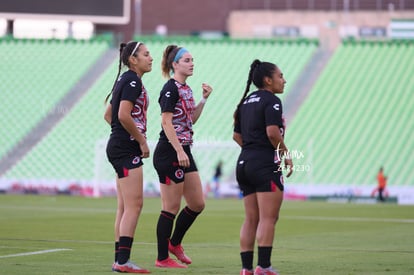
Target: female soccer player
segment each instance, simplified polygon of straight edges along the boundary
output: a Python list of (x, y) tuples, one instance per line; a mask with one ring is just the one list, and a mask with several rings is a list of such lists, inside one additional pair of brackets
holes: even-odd
[[(237, 180), (243, 196), (245, 212), (245, 219), (240, 232), (240, 243), (242, 267), (241, 275), (274, 275), (278, 273), (271, 267), (271, 256), (275, 226), (283, 198), (283, 181), (282, 170), (289, 168), (288, 178), (292, 172), (292, 162), (288, 157), (284, 158), (285, 166), (279, 165), (283, 156), (288, 156), (288, 150), (284, 142), (285, 123), (282, 113), (282, 104), (280, 99), (273, 94), (283, 93), (285, 80), (281, 71), (275, 64), (254, 60), (251, 65), (246, 88), (242, 98), (234, 114), (234, 131), (233, 138), (242, 148), (237, 164), (236, 173)], [(258, 265), (253, 272), (253, 253), (256, 239), (258, 247)], [(247, 96), (252, 82), (258, 89)]]
[[(117, 210), (115, 222), (115, 261), (112, 267), (113, 271), (128, 273), (150, 273), (148, 270), (140, 267), (130, 261), (130, 253), (136, 228), (143, 204), (143, 166), (142, 158), (149, 158), (149, 149), (146, 139), (146, 132), (148, 96), (141, 79), (144, 74), (151, 71), (153, 60), (146, 46), (138, 41), (120, 44), (120, 55), (117, 79), (114, 84), (111, 92), (107, 97), (105, 101), (112, 95), (111, 101), (106, 110), (104, 118), (111, 126), (112, 131), (107, 146), (107, 156), (117, 175), (116, 181), (117, 191)], [(129, 68), (119, 77), (122, 64)]]
[[(205, 206), (202, 186), (199, 174), (191, 152), (192, 139), (193, 133), (192, 126), (199, 119), (205, 103), (213, 89), (207, 84), (202, 84), (202, 99), (196, 106), (192, 90), (186, 83), (187, 78), (193, 75), (194, 64), (192, 55), (184, 48), (173, 45), (168, 45), (163, 53), (162, 66), (163, 75), (169, 79), (161, 90), (159, 100), (162, 116), (162, 129), (158, 143), (154, 152), (153, 162), (159, 177), (162, 205), (162, 210), (157, 225), (158, 254), (155, 265), (159, 267), (172, 268), (186, 268), (187, 266), (177, 262), (169, 257), (169, 252), (175, 255), (182, 263), (191, 264), (191, 259), (185, 254), (181, 244), (185, 234)], [(177, 218), (174, 231), (171, 238), (175, 218), (179, 211), (182, 197), (183, 195), (187, 204), (181, 211)]]

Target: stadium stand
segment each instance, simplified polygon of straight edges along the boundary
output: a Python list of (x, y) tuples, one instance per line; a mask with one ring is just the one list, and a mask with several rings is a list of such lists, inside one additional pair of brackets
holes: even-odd
[(1, 102), (6, 103), (2, 105), (2, 131), (0, 153), (0, 159), (6, 155), (24, 136), (28, 134), (35, 125), (50, 113), (65, 111), (55, 109), (56, 103), (61, 99), (85, 72), (108, 47), (108, 43), (103, 41), (93, 41), (89, 42), (70, 40), (63, 41), (57, 40), (17, 40), (3, 37), (0, 41), (0, 66), (2, 73), (0, 77), (1, 81), (2, 93), (0, 94)]
[[(411, 170), (414, 160), (410, 150), (414, 147), (414, 123), (410, 112), (414, 107), (413, 91), (414, 83), (411, 74), (414, 68), (414, 43), (410, 41), (361, 41), (347, 40), (335, 51), (317, 80), (315, 85), (290, 115), (286, 138), (293, 153), (297, 172), (288, 180), (293, 188), (295, 182), (299, 186), (375, 186), (375, 173), (382, 164), (388, 172), (390, 186), (413, 186), (414, 180)], [(249, 65), (254, 58), (276, 62), (282, 69), (288, 82), (282, 100), (287, 101), (293, 94), (292, 87), (309, 68), (319, 49), (317, 41), (301, 40), (203, 40), (178, 37), (166, 39), (148, 37), (138, 37), (147, 44), (154, 59), (152, 72), (144, 76), (144, 83), (150, 95), (148, 138), (153, 149), (160, 129), (160, 114), (157, 102), (159, 90), (165, 81), (161, 76), (160, 63), (162, 52), (166, 45), (173, 43), (184, 46), (190, 50), (195, 60), (195, 74), (187, 81), (194, 91), (196, 100), (200, 99), (200, 84), (208, 81), (214, 88), (214, 93), (208, 101), (204, 114), (195, 127), (195, 154), (203, 181), (209, 181), (218, 160), (224, 160), (224, 177), (232, 178), (238, 147), (231, 141), (232, 129), (232, 113), (244, 89)], [(0, 159), (51, 112), (57, 112), (56, 102), (64, 98), (75, 84), (100, 56), (112, 50), (105, 41), (47, 41), (2, 39), (0, 43), (2, 59), (2, 88), (1, 100), (5, 103), (2, 112), (3, 129)], [(110, 130), (103, 120), (104, 105), (103, 101), (112, 86), (117, 70), (117, 58), (114, 57), (110, 66), (72, 109), (65, 110), (65, 117), (31, 150), (13, 167), (2, 175), (1, 181), (54, 184), (58, 186), (74, 183), (89, 185), (94, 181), (113, 182), (114, 173), (107, 161), (104, 150)], [(154, 183), (158, 181), (150, 159), (144, 166), (145, 180)], [(32, 73), (21, 78), (15, 76), (28, 67)], [(21, 62), (24, 57), (31, 61), (24, 66)], [(41, 106), (33, 107), (33, 102), (41, 102)], [(28, 100), (26, 89), (32, 91)], [(51, 83), (60, 83), (58, 88)]]
[[(244, 90), (250, 63), (256, 58), (277, 63), (283, 71), (288, 82), (286, 86), (286, 95), (319, 45), (317, 41), (301, 40), (296, 41), (244, 40), (225, 40), (209, 41), (194, 39), (171, 38), (171, 41), (145, 37), (139, 39), (146, 43), (154, 59), (152, 72), (144, 76), (143, 80), (151, 98), (148, 116), (149, 121), (148, 138), (153, 146), (156, 142), (160, 129), (160, 115), (157, 101), (159, 92), (165, 80), (161, 76), (160, 63), (163, 49), (172, 42), (189, 48), (195, 59), (195, 74), (188, 81), (194, 92), (196, 100), (200, 99), (202, 82), (207, 82), (214, 87), (214, 93), (208, 101), (203, 116), (195, 126), (195, 133), (196, 144), (200, 149), (195, 150), (202, 177), (207, 180), (212, 175), (214, 166), (220, 158), (226, 161), (222, 172), (229, 177), (233, 174), (234, 164), (238, 149), (232, 141), (232, 113)], [(108, 69), (75, 107), (67, 113), (66, 117), (30, 152), (15, 166), (4, 175), (7, 179), (17, 179), (55, 181), (57, 185), (61, 182), (90, 182), (96, 180), (113, 181), (114, 174), (106, 159), (104, 148), (110, 130), (103, 120), (104, 105), (103, 101), (112, 86), (117, 70), (118, 63), (115, 59), (113, 63)], [(147, 181), (158, 182), (151, 162), (148, 159), (144, 166)], [(80, 78), (79, 74), (75, 74), (74, 78)]]
[(414, 68), (414, 43), (410, 41), (357, 41), (346, 41), (338, 48), (304, 103), (301, 107), (287, 130), (287, 142), (293, 149), (304, 152), (304, 158), (295, 161), (298, 169), (292, 180), (297, 183), (354, 186), (375, 186), (375, 175), (380, 166), (384, 165), (389, 173), (389, 183), (394, 186), (412, 186), (414, 182), (414, 174), (410, 171), (414, 164), (414, 158), (411, 152), (414, 147), (414, 123), (411, 112), (414, 108), (414, 79), (411, 75)]

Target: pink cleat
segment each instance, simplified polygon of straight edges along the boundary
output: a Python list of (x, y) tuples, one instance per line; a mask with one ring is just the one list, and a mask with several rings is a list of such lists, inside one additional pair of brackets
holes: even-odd
[(112, 266), (112, 270), (116, 272), (127, 273), (132, 273), (147, 274), (151, 273), (149, 270), (142, 268), (138, 266), (130, 261), (128, 261), (124, 264), (122, 264), (114, 263)]
[(247, 269), (243, 269), (240, 271), (240, 275), (254, 275), (254, 271), (252, 270)]
[(170, 241), (168, 247), (169, 252), (176, 256), (178, 260), (179, 260), (183, 263), (187, 264), (191, 264), (192, 262), (192, 261), (184, 252), (184, 250), (180, 243), (178, 246), (173, 246)]
[(166, 268), (187, 268), (187, 266), (183, 264), (181, 264), (172, 259), (168, 257), (167, 259), (161, 261), (157, 259), (155, 263), (156, 268), (157, 267)]
[(263, 268), (259, 266), (257, 266), (254, 272), (254, 275), (279, 275), (276, 270), (274, 270), (271, 266), (267, 268)]

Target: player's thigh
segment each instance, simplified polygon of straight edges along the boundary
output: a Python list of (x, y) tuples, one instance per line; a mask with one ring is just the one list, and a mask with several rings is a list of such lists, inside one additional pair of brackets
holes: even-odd
[(166, 211), (173, 214), (177, 214), (180, 208), (181, 200), (183, 193), (184, 182), (178, 183), (173, 182), (175, 181), (170, 181), (169, 184), (160, 183), (160, 190), (162, 206), (162, 210)]
[(245, 215), (245, 219), (250, 221), (251, 222), (255, 222), (257, 223), (259, 219), (259, 209), (258, 205), (257, 196), (255, 192), (244, 197), (243, 200)]
[(117, 198), (117, 209), (122, 213), (124, 209), (124, 205), (122, 193), (122, 189), (120, 188), (120, 184), (118, 176), (116, 179)]
[(142, 206), (143, 200), (143, 169), (141, 165), (140, 167), (128, 170), (128, 176), (118, 179), (118, 187), (121, 192), (122, 200), (123, 198), (124, 207), (138, 206)]
[(279, 212), (283, 201), (283, 192), (278, 188), (277, 188), (272, 192), (258, 192), (256, 193), (259, 212), (260, 219), (269, 219), (274, 220), (275, 223), (279, 216)]

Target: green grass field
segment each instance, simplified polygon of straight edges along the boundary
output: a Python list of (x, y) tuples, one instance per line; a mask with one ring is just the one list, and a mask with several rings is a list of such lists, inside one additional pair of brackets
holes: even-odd
[[(276, 238), (271, 262), (283, 275), (295, 274), (414, 274), (414, 206), (399, 206), (395, 204), (336, 204), (332, 203), (285, 201), (276, 230)], [(115, 198), (105, 198), (99, 199), (59, 196), (0, 195), (0, 274), (109, 274), (113, 258), (113, 225), (115, 205)], [(208, 200), (206, 209), (190, 230), (184, 241), (185, 250), (194, 260), (187, 270), (155, 269), (156, 245), (155, 228), (160, 208), (159, 198), (146, 198), (136, 234), (132, 255), (132, 260), (151, 270), (153, 274), (239, 274), (240, 262), (238, 242), (239, 229), (243, 219), (242, 202), (236, 199), (216, 200)]]

